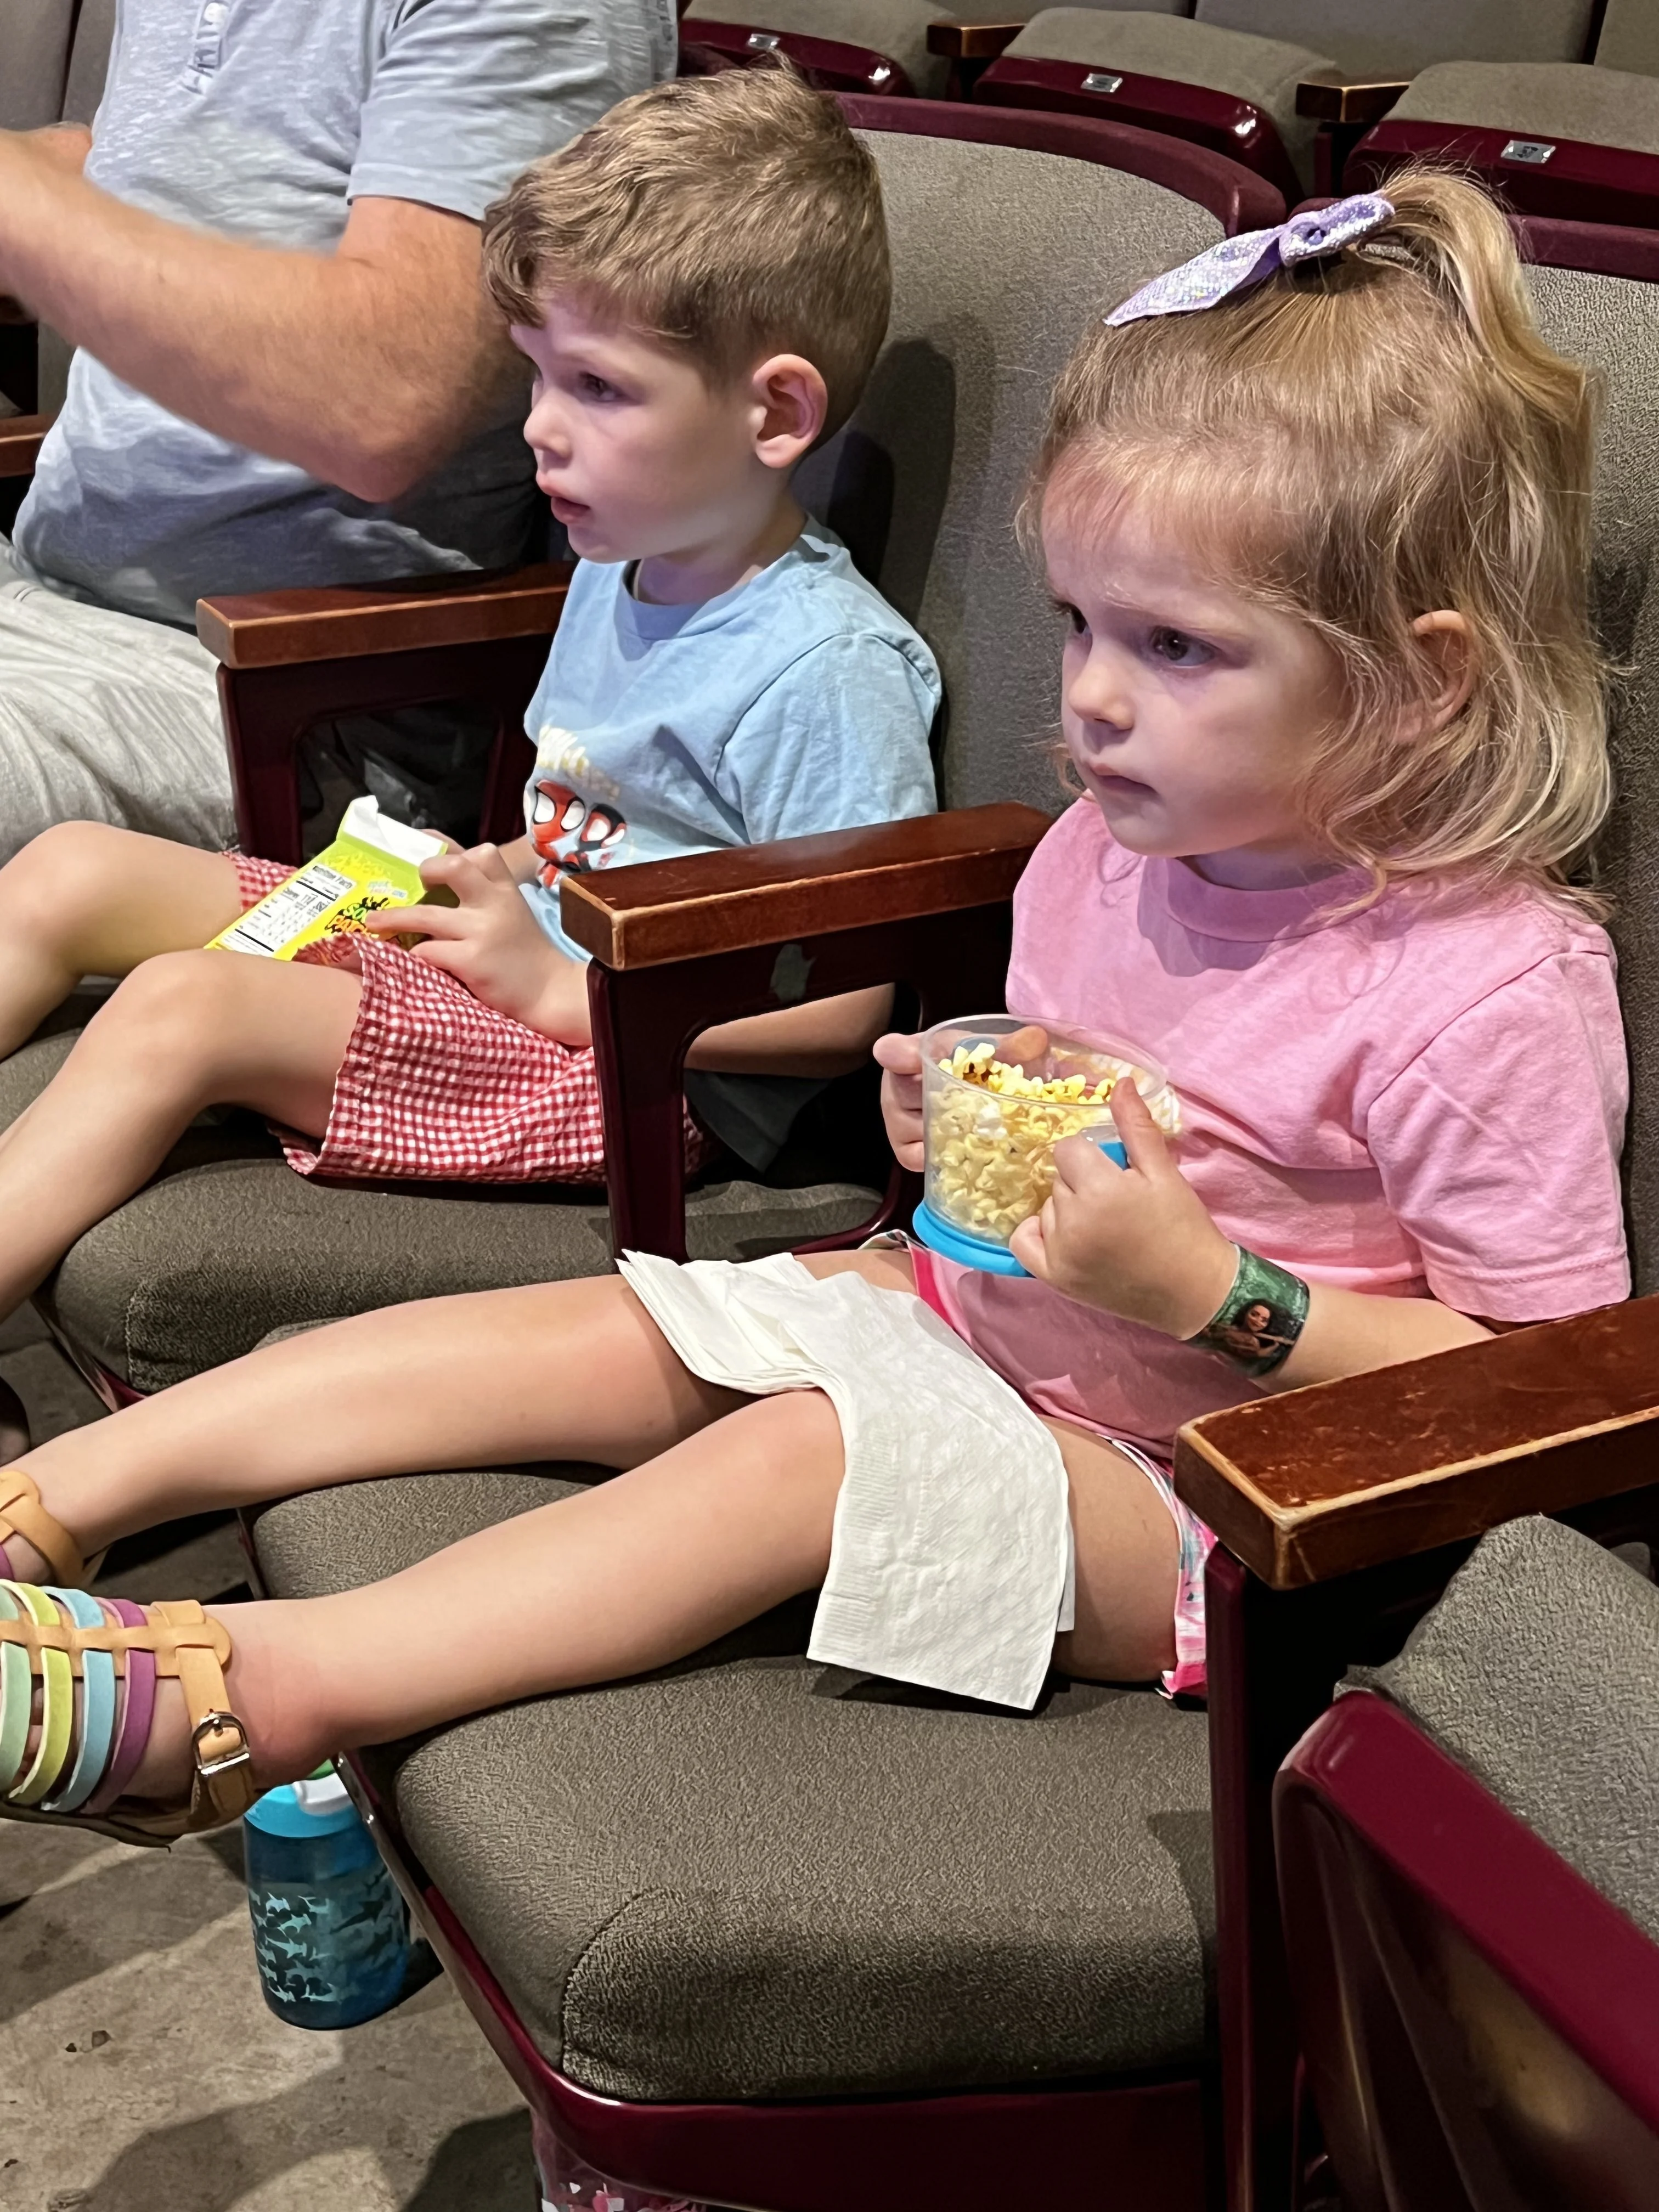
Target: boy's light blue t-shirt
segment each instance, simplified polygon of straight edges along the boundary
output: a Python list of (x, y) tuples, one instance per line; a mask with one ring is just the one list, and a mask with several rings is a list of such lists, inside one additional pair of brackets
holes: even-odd
[(828, 527), (810, 521), (790, 550), (746, 583), (708, 602), (681, 607), (642, 604), (629, 592), (629, 563), (578, 566), (545, 671), (526, 720), (538, 759), (526, 791), (526, 821), (541, 863), (539, 879), (524, 889), (547, 934), (573, 959), (587, 957), (560, 927), (557, 886), (562, 875), (932, 813), (937, 803), (928, 740), (943, 690), (938, 668), (925, 642), (854, 569), (844, 545)]

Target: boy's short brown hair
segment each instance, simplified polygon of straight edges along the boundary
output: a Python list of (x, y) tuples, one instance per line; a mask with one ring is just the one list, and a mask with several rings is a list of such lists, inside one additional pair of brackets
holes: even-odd
[(786, 64), (665, 82), (623, 101), (567, 147), (528, 168), (485, 216), (483, 264), (492, 296), (513, 323), (535, 325), (555, 293), (585, 294), (612, 308), (628, 323), (690, 353), (713, 380), (736, 378), (771, 351), (796, 351), (817, 366), (830, 392), (825, 434), (839, 427), (855, 405), (887, 329), (891, 272), (876, 165), (831, 99), (813, 91)]

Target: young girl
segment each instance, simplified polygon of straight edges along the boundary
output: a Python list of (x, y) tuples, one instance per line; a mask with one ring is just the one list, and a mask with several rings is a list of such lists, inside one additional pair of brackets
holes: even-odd
[[(1060, 383), (1030, 501), (1064, 613), (1063, 736), (1082, 795), (1042, 842), (1019, 890), (1009, 998), (1022, 1013), (1143, 1043), (1170, 1070), (1184, 1123), (1172, 1147), (1127, 1085), (1115, 1103), (1128, 1168), (1073, 1139), (1044, 1212), (1017, 1233), (1029, 1281), (972, 1273), (907, 1248), (720, 1269), (634, 1263), (628, 1277), (432, 1302), (363, 1316), (258, 1353), (32, 1454), (0, 1486), (0, 1531), (13, 1575), (75, 1583), (82, 1554), (159, 1517), (401, 1470), (564, 1456), (626, 1471), (575, 1498), (482, 1533), (381, 1583), (331, 1598), (212, 1609), (101, 1607), (76, 1591), (9, 1585), (0, 1808), (113, 1816), (131, 1833), (206, 1824), (341, 1747), (395, 1737), (501, 1701), (656, 1668), (793, 1594), (823, 1583), (814, 1652), (1028, 1703), (1047, 1663), (1103, 1679), (1200, 1678), (1202, 1529), (1174, 1498), (1164, 1468), (1178, 1423), (1244, 1395), (1335, 1378), (1626, 1295), (1618, 1171), (1626, 1079), (1610, 945), (1569, 873), (1607, 807), (1602, 702), (1585, 608), (1591, 411), (1584, 377), (1539, 340), (1503, 219), (1468, 185), (1415, 172), (1390, 190), (1200, 256), (1091, 330)], [(880, 1043), (894, 1146), (911, 1163), (921, 1146), (917, 1042)]]

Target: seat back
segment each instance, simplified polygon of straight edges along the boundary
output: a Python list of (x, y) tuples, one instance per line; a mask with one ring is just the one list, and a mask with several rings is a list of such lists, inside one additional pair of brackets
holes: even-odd
[(89, 122), (100, 96), (113, 34), (117, 0), (0, 0), (0, 130), (25, 131), (47, 127), (62, 120)]
[(23, 131), (44, 127), (61, 119), (70, 40), (74, 24), (74, 0), (0, 0), (0, 51), (6, 57), (0, 75), (0, 130)]
[[(929, 98), (943, 94), (947, 64), (927, 51), (928, 22), (945, 17), (949, 12), (924, 0), (693, 0), (681, 33), (687, 45), (696, 45), (713, 25), (744, 27), (762, 36), (777, 33), (787, 41), (784, 48), (808, 73), (817, 74), (829, 89), (909, 90)], [(885, 86), (860, 78), (859, 86), (836, 82), (834, 58), (814, 55), (813, 47), (821, 42), (853, 49), (884, 59), (903, 73), (902, 85)]]
[[(1659, 281), (1538, 264), (1528, 270), (1528, 280), (1544, 333), (1553, 344), (1596, 370), (1605, 392), (1595, 491), (1594, 588), (1597, 620), (1605, 647), (1622, 674), (1615, 688), (1612, 726), (1618, 798), (1602, 845), (1601, 864), (1614, 904), (1611, 926), (1620, 954), (1621, 993), (1631, 1054), (1632, 1102), (1626, 1158), (1627, 1195), (1637, 1288), (1644, 1292), (1659, 1287), (1659, 425), (1651, 398), (1659, 380)], [(1534, 232), (1540, 249), (1547, 248), (1550, 226), (1538, 224)]]
[[(930, 642), (945, 673), (948, 716), (941, 757), (943, 800), (952, 806), (1018, 797), (1056, 812), (1064, 799), (1049, 754), (1059, 706), (1060, 626), (1036, 574), (1014, 540), (1013, 519), (1054, 379), (1090, 316), (1105, 311), (1149, 276), (1219, 240), (1224, 221), (1199, 199), (1229, 166), (1180, 143), (1105, 125), (956, 105), (851, 100), (845, 104), (879, 163), (894, 252), (894, 313), (884, 349), (854, 416), (799, 473), (802, 499), (845, 538), (859, 566)], [(1260, 185), (1231, 172), (1252, 198), (1243, 226), (1273, 218)], [(1112, 168), (1077, 153), (1090, 146), (1125, 163)]]
[(1607, 0), (1593, 58), (1597, 66), (1620, 71), (1659, 77), (1659, 12), (1650, 0)]
[[(91, 123), (102, 93), (114, 31), (116, 0), (0, 0), (0, 128), (27, 131), (63, 121)], [(34, 331), (14, 327), (10, 337), (0, 330), (0, 415), (8, 411), (8, 398), (28, 412), (57, 413), (66, 386), (71, 349), (55, 331), (44, 325)]]
[(1328, 51), (1248, 34), (1154, 10), (1114, 10), (1065, 6), (1044, 9), (1031, 18), (978, 80), (972, 94), (976, 100), (1104, 117), (1176, 136), (1219, 152), (1254, 170), (1292, 201), (1299, 201), (1314, 185), (1313, 125), (1297, 113), (1297, 89), (1303, 79), (1329, 77), (1336, 67)]
[(1659, 1591), (1588, 1539), (1551, 1522), (1528, 1517), (1490, 1533), (1395, 1661), (1322, 1717), (1285, 1761), (1274, 1795), (1279, 1881), (1304, 2053), (1343, 2201), (1352, 2212), (1638, 2212), (1659, 2202), (1659, 2081), (1651, 2061), (1659, 2002)]
[(1595, 0), (1394, 0), (1394, 5), (1377, 6), (1375, 0), (1196, 0), (1194, 19), (1222, 27), (1271, 38), (1332, 56), (1357, 78), (1409, 78), (1430, 64), (1444, 60), (1569, 61), (1585, 58), (1595, 25)]
[(70, 47), (62, 111), (64, 120), (90, 124), (101, 99), (114, 35), (118, 0), (78, 0), (72, 40)]

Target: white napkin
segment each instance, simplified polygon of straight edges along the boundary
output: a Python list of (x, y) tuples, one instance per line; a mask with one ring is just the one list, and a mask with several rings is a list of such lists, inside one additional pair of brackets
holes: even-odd
[(686, 1367), (705, 1381), (758, 1396), (817, 1387), (830, 1398), (842, 1427), (846, 1467), (834, 1518), (831, 1555), (808, 1650), (815, 1660), (1028, 1711), (1040, 1694), (1056, 1632), (1073, 1625), (1074, 1571), (1066, 1476), (1056, 1440), (1023, 1401), (915, 1296), (875, 1287), (850, 1272), (819, 1280), (787, 1254), (743, 1265), (722, 1261), (672, 1262), (655, 1255), (626, 1253), (619, 1268)]

